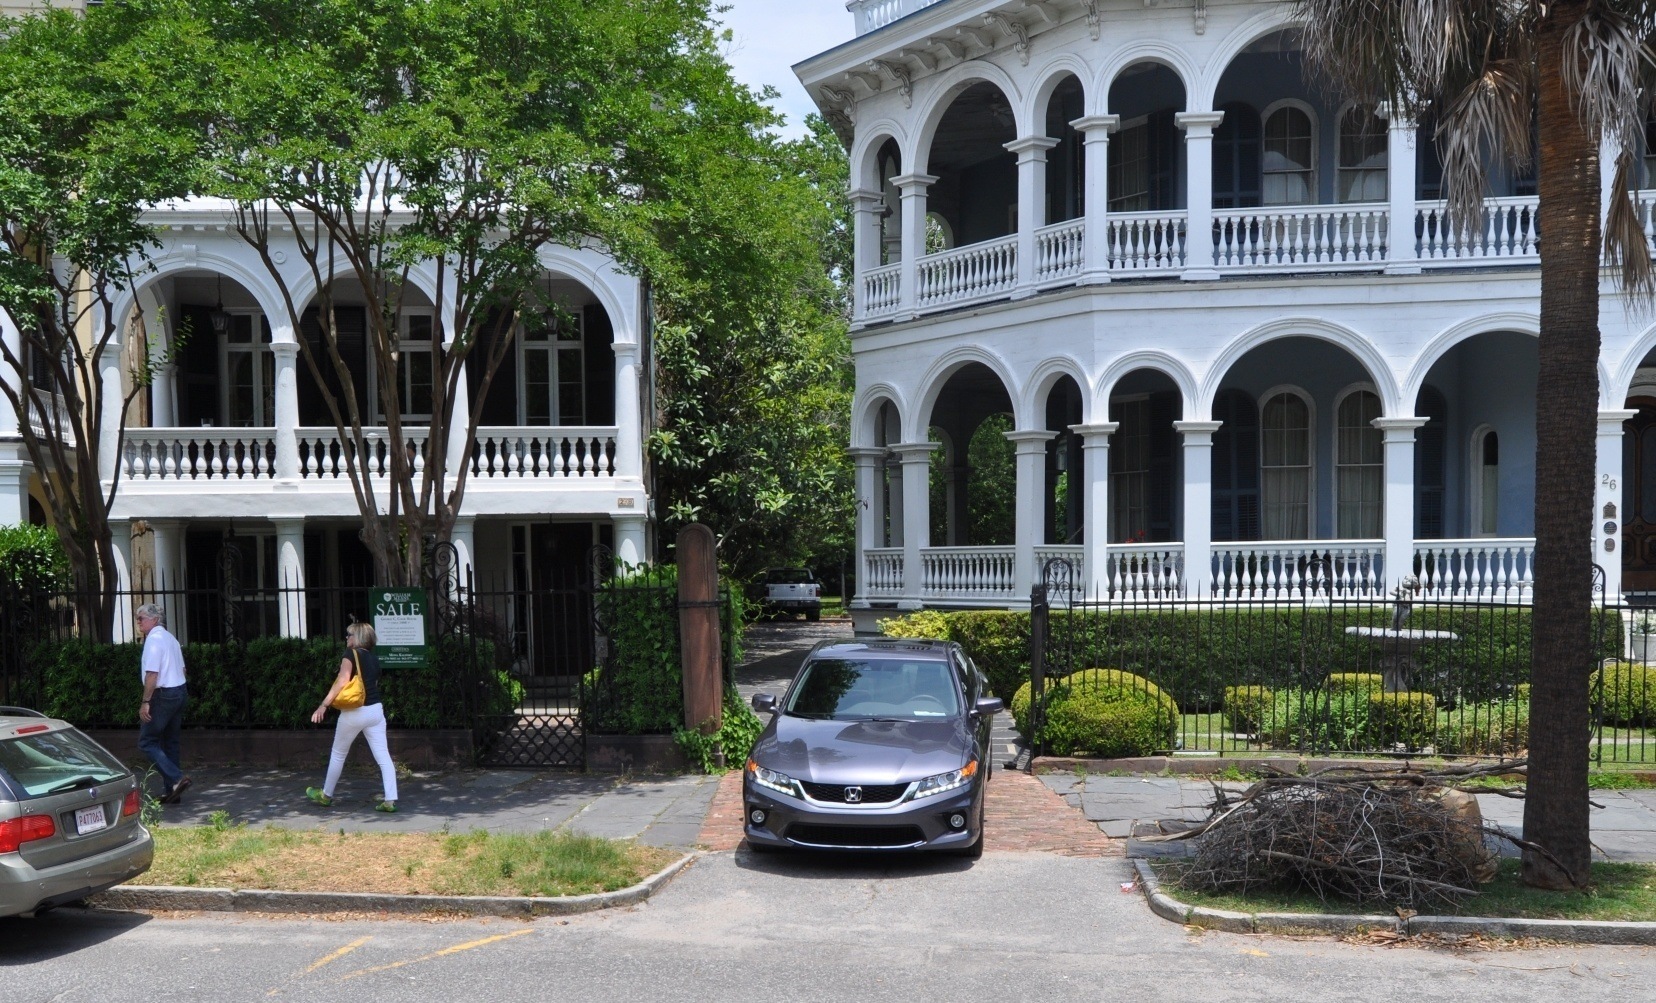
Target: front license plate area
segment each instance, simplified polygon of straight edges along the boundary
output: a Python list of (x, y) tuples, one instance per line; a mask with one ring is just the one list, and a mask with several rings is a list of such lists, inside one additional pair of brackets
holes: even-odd
[(83, 834), (107, 828), (108, 823), (103, 805), (99, 804), (76, 810), (75, 815), (77, 834)]

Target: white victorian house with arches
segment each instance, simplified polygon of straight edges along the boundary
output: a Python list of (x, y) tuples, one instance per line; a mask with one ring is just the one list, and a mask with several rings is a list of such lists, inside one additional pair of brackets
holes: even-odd
[[(1289, 4), (1238, 0), (852, 0), (856, 38), (797, 64), (794, 71), (850, 143), (855, 226), (854, 405), (851, 445), (858, 469), (858, 610), (1021, 603), (1050, 557), (1067, 557), (1094, 596), (1299, 596), (1313, 567), (1335, 595), (1380, 596), (1413, 573), (1431, 596), (1526, 598), (1531, 585), (1539, 276), (1534, 176), (1497, 169), (1479, 224), (1458, 232), (1445, 227), (1433, 127), (1337, 99), (1305, 72)], [(1631, 312), (1607, 278), (1603, 286), (1595, 553), (1612, 593), (1656, 591), (1656, 318)], [(988, 428), (1015, 446), (1015, 530), (989, 539), (976, 517), (975, 440)], [(1639, 193), (1648, 231), (1656, 192)]]
[[(297, 248), (274, 241), (273, 257), (305, 320), (295, 331), (281, 291), (257, 252), (237, 234), (231, 205), (197, 200), (151, 210), (161, 240), (135, 287), (121, 291), (114, 304), (123, 340), (99, 359), (106, 387), (127, 381), (137, 338), (169, 357), (130, 411), (124, 442), (116, 449), (117, 412), (104, 421), (103, 478), (119, 480), (111, 515), (124, 589), (175, 599), (182, 593), (215, 586), (225, 543), (235, 546), (240, 591), (263, 633), (305, 637), (340, 629), (341, 610), (303, 599), (307, 591), (365, 589), (375, 583), (372, 558), (360, 539), (361, 518), (346, 465), (350, 446), (341, 442), (325, 400), (344, 391), (325, 363), (310, 271)], [(610, 547), (619, 563), (648, 561), (650, 500), (644, 481), (643, 420), (645, 309), (640, 282), (597, 249), (544, 246), (537, 295), (560, 307), (558, 323), (520, 330), (487, 391), (475, 444), (465, 441), (470, 404), (480, 389), (481, 352), (470, 360), (457, 392), (448, 468), (470, 473), (453, 539), (461, 571), (519, 603), (507, 613), (526, 655), (538, 643), (555, 648), (558, 625), (524, 604), (589, 569), (595, 544)], [(434, 316), (436, 268), (414, 268), (403, 312), (402, 422), (413, 449), (429, 419), (431, 385), (430, 324), (453, 332), (452, 318)], [(348, 271), (335, 279), (332, 291), (341, 355), (350, 367), (364, 423), (383, 425), (360, 286)], [(45, 519), (39, 480), (18, 440), (17, 413), (0, 407), (0, 525)], [(384, 428), (368, 427), (369, 458), (386, 510)], [(300, 341), (310, 338), (330, 385), (320, 386), (300, 356)], [(21, 355), (18, 328), (0, 312), (0, 332)], [(214, 624), (180, 624), (192, 639), (211, 640)], [(31, 375), (7, 370), (0, 378), (25, 381)]]

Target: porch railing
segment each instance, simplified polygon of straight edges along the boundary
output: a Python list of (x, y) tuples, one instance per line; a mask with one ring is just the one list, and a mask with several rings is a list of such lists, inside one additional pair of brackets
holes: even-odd
[(1422, 596), (1433, 599), (1528, 601), (1533, 597), (1535, 542), (1533, 538), (1493, 539), (1473, 539), (1417, 541), (1415, 545), (1416, 574), (1422, 584)]
[(878, 29), (900, 18), (935, 4), (941, 0), (854, 0), (846, 6), (854, 15), (857, 35), (861, 35)]
[(1034, 277), (1038, 284), (1080, 276), (1084, 268), (1085, 220), (1075, 219), (1043, 227), (1036, 232), (1036, 254)]
[(1173, 598), (1183, 593), (1183, 547), (1181, 543), (1134, 544), (1110, 544), (1106, 546), (1107, 565), (1104, 583), (1112, 600), (1145, 601)]
[(1486, 199), (1478, 219), (1469, 226), (1450, 227), (1447, 217), (1446, 203), (1440, 202), (1424, 202), (1417, 205), (1415, 226), (1421, 259), (1441, 265), (1451, 263), (1483, 264), (1493, 259), (1503, 261), (1522, 259), (1538, 261), (1538, 200), (1536, 196)]
[(276, 452), (274, 428), (210, 428), (152, 428), (130, 429), (126, 432), (121, 458), (122, 477), (135, 482), (192, 481), (234, 481), (274, 478)]
[(864, 567), (865, 571), (862, 588), (865, 595), (877, 597), (899, 596), (903, 593), (904, 577), (904, 553), (902, 548), (876, 548), (864, 550)]
[(871, 318), (884, 316), (897, 312), (900, 306), (901, 262), (865, 271), (862, 278), (862, 298), (861, 307), (863, 316)]
[(918, 261), (916, 304), (921, 307), (963, 303), (985, 298), (990, 298), (1010, 292), (1017, 282), (1018, 237), (1012, 235), (928, 255)]
[[(302, 428), (298, 430), (299, 466), (301, 479), (330, 480), (348, 479), (356, 448), (353, 442), (341, 440), (335, 428)], [(386, 428), (363, 428), (363, 438), (368, 454), (364, 459), (369, 477), (386, 477), (390, 471), (391, 442)], [(404, 447), (416, 473), (423, 471), (426, 460), (427, 430), (417, 427), (405, 427), (403, 431)]]
[(480, 479), (609, 477), (614, 475), (616, 429), (612, 427), (485, 427), (478, 430), (475, 449), (471, 458), (471, 475)]
[(1145, 274), (1165, 274), (1179, 271), (1185, 266), (1185, 242), (1186, 214), (1182, 211), (1111, 213), (1107, 216), (1108, 266), (1111, 271)]
[(922, 549), (922, 597), (942, 599), (966, 599), (981, 598), (1008, 599), (1014, 597), (1014, 572), (1015, 548), (1011, 546), (990, 546), (986, 547), (936, 547)]
[(1239, 269), (1263, 269), (1294, 265), (1369, 265), (1385, 262), (1389, 212), (1385, 205), (1338, 205), (1220, 211), (1215, 213), (1215, 265)]
[(1295, 599), (1307, 596), (1325, 596), (1335, 598), (1382, 598), (1388, 591), (1383, 572), (1384, 540), (1313, 540), (1305, 541), (1267, 541), (1213, 544), (1213, 593), (1216, 598), (1238, 598)]

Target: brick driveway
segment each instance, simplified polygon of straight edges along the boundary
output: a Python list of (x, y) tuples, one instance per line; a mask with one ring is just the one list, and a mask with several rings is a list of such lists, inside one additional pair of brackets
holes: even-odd
[[(987, 852), (1043, 852), (1074, 856), (1121, 856), (1125, 842), (1111, 839), (1065, 800), (1032, 775), (998, 768), (989, 783), (986, 810)], [(733, 771), (724, 776), (710, 806), (702, 828), (699, 844), (713, 850), (734, 850), (742, 841), (741, 772)]]

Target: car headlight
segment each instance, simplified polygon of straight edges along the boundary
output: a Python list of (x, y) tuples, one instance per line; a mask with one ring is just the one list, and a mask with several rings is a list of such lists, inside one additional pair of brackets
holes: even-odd
[(975, 775), (979, 765), (974, 759), (960, 769), (926, 778), (918, 782), (913, 798), (917, 799), (947, 792), (965, 786)]
[(748, 773), (757, 785), (791, 796), (798, 796), (797, 783), (790, 777), (782, 773), (761, 767), (751, 758), (747, 761), (746, 768)]

